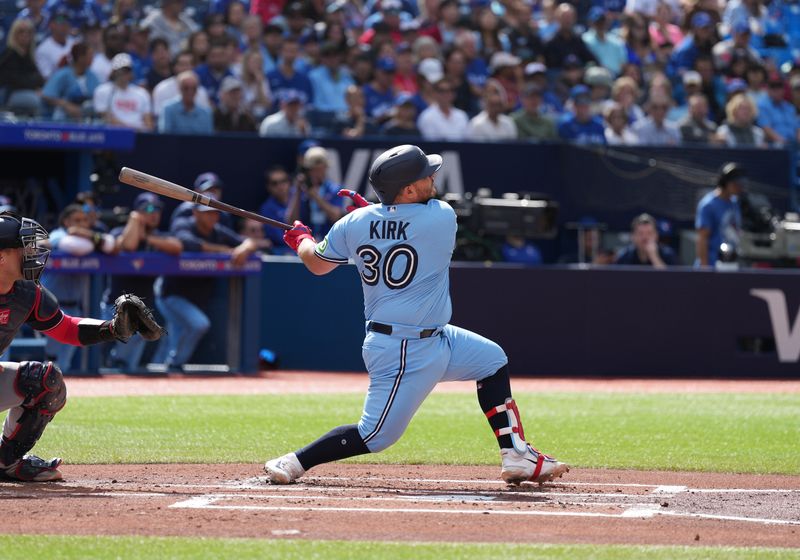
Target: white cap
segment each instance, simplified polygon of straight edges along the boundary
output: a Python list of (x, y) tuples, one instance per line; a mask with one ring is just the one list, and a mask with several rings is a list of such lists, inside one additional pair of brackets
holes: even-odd
[(520, 64), (521, 60), (519, 57), (503, 51), (498, 51), (492, 55), (490, 62), (490, 73), (493, 73), (501, 67), (516, 66)]
[(116, 71), (125, 68), (133, 68), (133, 61), (130, 55), (123, 52), (124, 53), (119, 53), (112, 58), (111, 63), (111, 72)]
[(530, 76), (539, 73), (546, 73), (547, 69), (545, 65), (539, 62), (531, 62), (526, 65), (524, 71), (525, 75)]
[(698, 85), (702, 84), (702, 76), (698, 72), (693, 70), (688, 70), (683, 75), (682, 80), (685, 85), (694, 83)]
[(440, 60), (433, 58), (426, 58), (419, 63), (417, 70), (418, 74), (422, 75), (429, 83), (434, 84), (444, 77), (444, 71), (442, 63)]

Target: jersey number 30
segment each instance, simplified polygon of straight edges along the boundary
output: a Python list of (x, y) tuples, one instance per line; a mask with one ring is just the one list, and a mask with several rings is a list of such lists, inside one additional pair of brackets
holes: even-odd
[[(385, 285), (391, 289), (401, 289), (407, 287), (411, 282), (416, 274), (418, 263), (418, 257), (414, 248), (406, 244), (398, 244), (391, 247), (384, 257), (376, 247), (369, 245), (362, 245), (357, 250), (357, 254), (363, 261), (364, 266), (361, 275), (363, 282), (370, 286), (376, 286), (382, 277)], [(399, 269), (404, 260), (405, 266), (401, 271)], [(398, 270), (395, 270), (395, 265), (398, 265)]]

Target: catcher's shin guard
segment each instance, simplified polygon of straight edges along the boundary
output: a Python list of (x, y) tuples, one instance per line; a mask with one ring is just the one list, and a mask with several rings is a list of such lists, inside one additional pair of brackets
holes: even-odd
[(13, 465), (32, 449), (55, 414), (62, 409), (66, 402), (66, 388), (61, 370), (52, 362), (21, 362), (17, 370), (17, 375), (14, 386), (16, 393), (24, 399), (20, 406), (10, 410), (3, 428), (2, 444), (0, 444), (0, 464), (7, 466)]

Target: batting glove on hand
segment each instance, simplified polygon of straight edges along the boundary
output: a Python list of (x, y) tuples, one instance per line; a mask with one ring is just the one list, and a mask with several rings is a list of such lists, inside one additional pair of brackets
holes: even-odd
[(304, 239), (310, 239), (314, 241), (311, 229), (300, 221), (296, 220), (293, 224), (293, 228), (284, 232), (283, 238), (285, 243), (297, 253), (299, 246)]
[(351, 198), (355, 204), (346, 207), (348, 213), (354, 211), (355, 209), (371, 205), (372, 204), (363, 197), (363, 196), (352, 190), (346, 189), (342, 189), (337, 192), (337, 196)]

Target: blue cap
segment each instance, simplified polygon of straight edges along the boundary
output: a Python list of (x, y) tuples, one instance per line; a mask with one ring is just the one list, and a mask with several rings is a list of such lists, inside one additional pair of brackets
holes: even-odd
[(735, 34), (750, 33), (750, 27), (747, 21), (743, 20), (738, 20), (732, 27), (732, 32)]
[(713, 21), (709, 14), (705, 12), (698, 12), (692, 16), (691, 21), (691, 27), (696, 28), (709, 27), (713, 25)]
[(573, 54), (568, 54), (563, 61), (563, 68), (572, 67), (583, 67), (584, 65), (581, 60), (577, 55)]
[(395, 60), (389, 57), (384, 57), (377, 60), (376, 65), (376, 69), (388, 72), (394, 72), (396, 69)]
[(163, 208), (163, 203), (159, 197), (152, 193), (146, 192), (138, 195), (134, 200), (133, 207), (137, 210), (143, 210), (150, 206), (154, 207), (149, 211), (160, 210)]
[(307, 150), (311, 148), (320, 146), (320, 144), (317, 140), (311, 139), (307, 139), (302, 142), (298, 145), (297, 155), (300, 156), (304, 155)]
[(407, 92), (402, 92), (398, 94), (394, 101), (394, 106), (398, 106), (406, 104), (414, 104), (413, 100), (414, 96)]
[(570, 89), (570, 97), (573, 101), (578, 102), (582, 102), (584, 97), (587, 103), (590, 102), (590, 91), (589, 87), (583, 84), (579, 84)]
[(726, 93), (729, 95), (740, 92), (746, 91), (748, 87), (747, 82), (740, 78), (733, 78), (726, 86)]
[(396, 47), (396, 51), (398, 54), (403, 53), (412, 52), (412, 48), (410, 43), (409, 43), (405, 41), (399, 43)]
[(217, 174), (210, 172), (206, 172), (197, 176), (194, 183), (194, 190), (198, 192), (204, 192), (209, 189), (214, 187), (221, 188), (223, 187), (223, 183)]
[(283, 102), (290, 103), (297, 102), (301, 103), (305, 103), (306, 99), (306, 95), (304, 93), (294, 89), (288, 89), (281, 91), (278, 95), (279, 99)]
[(601, 6), (595, 6), (590, 9), (588, 14), (587, 19), (589, 23), (594, 23), (606, 17), (606, 10)]

